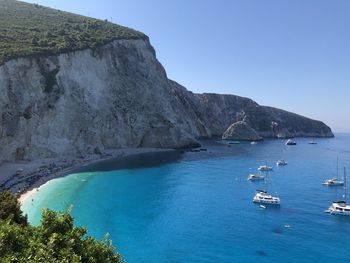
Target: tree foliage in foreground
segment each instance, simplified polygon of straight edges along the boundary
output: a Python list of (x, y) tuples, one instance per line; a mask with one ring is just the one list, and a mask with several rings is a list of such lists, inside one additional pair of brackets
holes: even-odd
[(74, 220), (69, 210), (65, 213), (52, 211), (47, 209), (43, 210), (41, 225), (37, 227), (30, 226), (27, 222), (27, 219), (22, 214), (19, 203), (16, 197), (8, 192), (2, 192), (0, 196), (0, 263), (12, 262), (25, 263), (39, 262), (52, 263), (76, 263), (80, 262), (93, 263), (99, 263), (120, 262), (120, 255), (116, 252), (110, 241), (106, 238), (101, 241), (86, 236), (87, 230), (82, 227), (74, 227)]

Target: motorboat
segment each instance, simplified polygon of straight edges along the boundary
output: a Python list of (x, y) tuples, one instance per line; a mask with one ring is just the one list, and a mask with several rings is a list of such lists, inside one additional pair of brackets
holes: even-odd
[(297, 144), (294, 140), (290, 139), (286, 141), (288, 142), (284, 143), (287, 145), (296, 145)]
[(248, 180), (253, 181), (257, 181), (266, 179), (265, 178), (265, 176), (260, 174), (251, 174), (248, 176)]
[(332, 214), (339, 215), (345, 215), (350, 216), (350, 206), (346, 201), (346, 170), (344, 166), (344, 196), (343, 194), (344, 200), (334, 201), (333, 201), (331, 205), (325, 212)]
[(322, 184), (324, 185), (331, 186), (342, 186), (344, 185), (344, 181), (340, 179), (334, 178), (330, 179), (325, 180)]
[(276, 163), (276, 165), (280, 166), (284, 166), (288, 164), (285, 160), (278, 160)]
[(253, 202), (256, 203), (265, 204), (276, 205), (280, 205), (280, 199), (279, 197), (275, 197), (269, 194), (268, 193), (267, 191), (263, 190), (256, 190), (256, 193), (253, 199)]
[(313, 140), (312, 140), (308, 142), (310, 143), (308, 144), (314, 145), (318, 143)]
[(254, 145), (259, 144), (255, 141), (253, 141), (249, 144)]
[(258, 169), (260, 171), (266, 171), (264, 172), (268, 171), (272, 171), (273, 169), (273, 168), (267, 165), (261, 165), (263, 166), (259, 166)]

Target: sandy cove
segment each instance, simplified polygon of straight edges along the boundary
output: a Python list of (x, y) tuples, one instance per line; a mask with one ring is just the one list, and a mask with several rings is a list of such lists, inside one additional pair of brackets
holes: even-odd
[(100, 155), (95, 154), (77, 158), (72, 157), (60, 158), (51, 158), (39, 159), (32, 161), (10, 162), (5, 162), (0, 165), (0, 190), (8, 189), (15, 193), (20, 194), (19, 201), (22, 203), (29, 198), (34, 192), (39, 191), (40, 187), (55, 178), (61, 177), (75, 172), (80, 170), (86, 166), (97, 164), (100, 162), (111, 160), (118, 160), (125, 157), (146, 153), (164, 152), (175, 151), (170, 149), (144, 148), (121, 148), (123, 149), (109, 150)]

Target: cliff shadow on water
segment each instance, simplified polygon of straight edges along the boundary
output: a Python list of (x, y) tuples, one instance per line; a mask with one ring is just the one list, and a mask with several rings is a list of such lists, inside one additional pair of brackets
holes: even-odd
[(157, 166), (162, 164), (174, 162), (179, 161), (182, 157), (181, 151), (177, 150), (170, 150), (168, 151), (153, 152), (147, 153), (143, 153), (127, 156), (120, 158), (105, 160), (95, 163), (86, 165), (76, 169), (72, 173), (93, 172), (106, 172), (121, 169), (133, 169), (149, 167)]

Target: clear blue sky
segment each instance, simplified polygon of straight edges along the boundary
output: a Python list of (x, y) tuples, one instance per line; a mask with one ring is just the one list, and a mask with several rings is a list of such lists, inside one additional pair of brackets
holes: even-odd
[(27, 1), (98, 18), (111, 20), (116, 23), (134, 28), (147, 34), (156, 50), (158, 58), (167, 70), (168, 76), (194, 92), (210, 92), (234, 94), (251, 98), (262, 104), (281, 108), (324, 121), (335, 131), (350, 131), (350, 0), (213, 0), (209, 1), (193, 0), (78, 0), (27, 0)]

